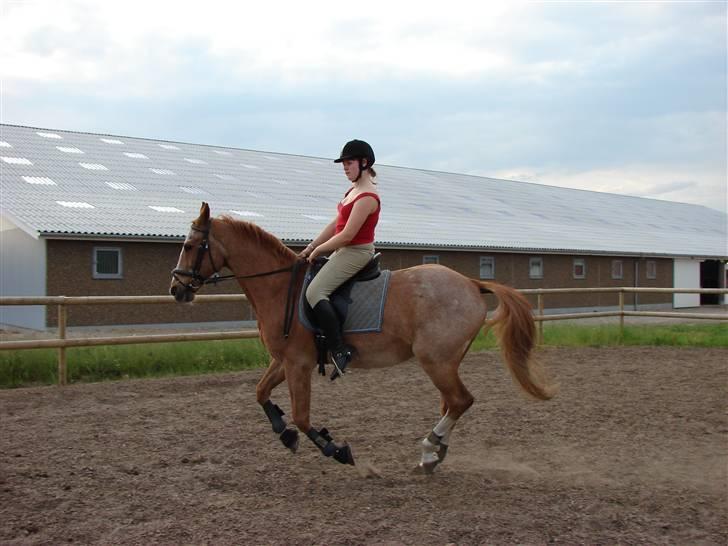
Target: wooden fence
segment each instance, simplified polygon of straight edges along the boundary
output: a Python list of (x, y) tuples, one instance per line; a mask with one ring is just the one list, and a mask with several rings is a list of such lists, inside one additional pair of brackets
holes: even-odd
[[(70, 339), (66, 337), (67, 321), (67, 306), (109, 304), (113, 305), (136, 304), (178, 304), (172, 296), (98, 296), (76, 297), (55, 296), (51, 297), (0, 297), (0, 306), (13, 305), (56, 305), (58, 310), (58, 338), (39, 340), (7, 341), (0, 342), (0, 350), (17, 350), (47, 348), (58, 349), (58, 380), (60, 385), (67, 384), (67, 371), (66, 348), (71, 347), (213, 340), (259, 338), (259, 331), (254, 329), (226, 332), (159, 334), (80, 338)], [(533, 317), (538, 323), (539, 344), (543, 337), (543, 324), (547, 321), (604, 317), (619, 317), (620, 331), (624, 330), (624, 317), (653, 317), (728, 320), (728, 314), (719, 314), (647, 311), (625, 311), (624, 295), (628, 293), (665, 293), (728, 294), (728, 289), (689, 289), (622, 287), (604, 288), (580, 288), (528, 289), (518, 290), (525, 295), (537, 295), (537, 313)], [(614, 311), (586, 312), (544, 315), (544, 295), (561, 293), (618, 293), (619, 309)], [(202, 295), (195, 298), (196, 303), (239, 302), (248, 300), (243, 294), (226, 294), (222, 295)]]

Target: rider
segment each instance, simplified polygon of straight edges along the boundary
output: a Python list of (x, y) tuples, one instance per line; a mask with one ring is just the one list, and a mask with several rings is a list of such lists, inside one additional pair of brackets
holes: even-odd
[(306, 297), (313, 310), (317, 323), (324, 333), (338, 373), (342, 375), (353, 357), (353, 348), (343, 341), (341, 325), (337, 314), (329, 299), (331, 293), (365, 266), (374, 255), (374, 230), (378, 220), (381, 206), (375, 182), (376, 173), (372, 167), (375, 161), (374, 152), (369, 144), (361, 140), (351, 140), (345, 144), (339, 158), (333, 162), (343, 164), (344, 173), (352, 185), (337, 206), (338, 214), (299, 255), (311, 262), (321, 255), (334, 251), (329, 259), (307, 288)]

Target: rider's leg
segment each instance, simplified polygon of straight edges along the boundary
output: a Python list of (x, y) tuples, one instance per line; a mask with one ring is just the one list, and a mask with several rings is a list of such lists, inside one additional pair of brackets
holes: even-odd
[(342, 326), (338, 316), (328, 298), (339, 286), (348, 280), (368, 263), (373, 255), (375, 249), (371, 244), (344, 247), (336, 251), (311, 282), (306, 292), (306, 297), (313, 310), (317, 322), (327, 338), (327, 344), (338, 372), (342, 373), (351, 361), (353, 357), (353, 349), (344, 342), (342, 332)]

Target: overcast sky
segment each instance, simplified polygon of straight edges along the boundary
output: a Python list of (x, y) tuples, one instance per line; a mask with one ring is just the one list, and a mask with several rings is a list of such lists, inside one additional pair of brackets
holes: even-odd
[(487, 176), (700, 204), (726, 212), (727, 2), (480, 2), (442, 1), (286, 2), (156, 1), (0, 0), (1, 122), (6, 123), (202, 143), (332, 158), (349, 138), (365, 138), (374, 146), (379, 163)]

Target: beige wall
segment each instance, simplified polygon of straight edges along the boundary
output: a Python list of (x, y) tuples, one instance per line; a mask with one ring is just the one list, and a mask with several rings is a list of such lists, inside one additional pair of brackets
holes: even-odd
[[(176, 265), (181, 243), (131, 242), (115, 243), (83, 241), (49, 240), (47, 247), (47, 294), (71, 296), (106, 295), (163, 295), (168, 293), (171, 269)], [(638, 262), (638, 286), (672, 287), (672, 259), (656, 259), (657, 279), (646, 279), (646, 259), (580, 256), (586, 260), (586, 279), (574, 279), (572, 274), (573, 256), (541, 254), (485, 253), (449, 251), (386, 250), (382, 251), (382, 268), (395, 270), (421, 264), (423, 255), (437, 255), (441, 264), (452, 268), (469, 277), (479, 278), (480, 256), (494, 256), (496, 281), (518, 288), (634, 286), (634, 263)], [(244, 304), (152, 305), (79, 306), (69, 309), (69, 325), (160, 323), (243, 320), (254, 319), (250, 306)], [(123, 279), (94, 279), (92, 275), (93, 250), (95, 246), (122, 248)], [(617, 306), (617, 294), (566, 294), (545, 297), (545, 308)], [(530, 256), (542, 256), (545, 274), (542, 279), (530, 279), (528, 273)], [(205, 294), (228, 293), (241, 293), (235, 281), (203, 288)], [(670, 303), (671, 295), (644, 295), (639, 295), (639, 304)], [(611, 263), (615, 258), (623, 261), (623, 279), (611, 279)], [(56, 311), (49, 308), (48, 321), (50, 326), (55, 325)], [(627, 294), (626, 303), (633, 304), (632, 297)]]

